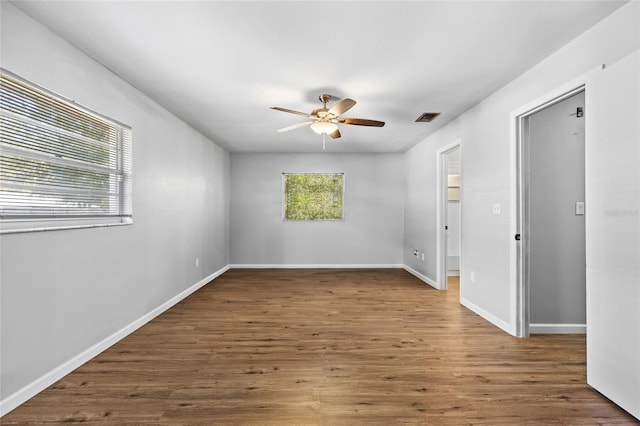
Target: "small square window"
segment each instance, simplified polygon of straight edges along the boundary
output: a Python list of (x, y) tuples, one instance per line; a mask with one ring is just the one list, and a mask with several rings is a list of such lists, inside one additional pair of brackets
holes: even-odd
[(293, 221), (343, 220), (344, 216), (343, 207), (344, 181), (344, 173), (283, 173), (283, 208), (284, 220)]

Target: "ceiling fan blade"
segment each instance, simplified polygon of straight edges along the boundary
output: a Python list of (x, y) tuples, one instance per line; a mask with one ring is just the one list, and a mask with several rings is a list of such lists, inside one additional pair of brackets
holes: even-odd
[(341, 136), (339, 129), (337, 129), (331, 133), (329, 133), (329, 136), (334, 139), (340, 138)]
[(285, 108), (273, 106), (273, 107), (270, 108), (279, 111), (286, 112), (294, 114), (301, 115), (307, 117), (312, 117), (311, 114), (293, 110)]
[(312, 121), (310, 122), (300, 123), (296, 124), (277, 130), (279, 132), (284, 132), (298, 128), (306, 126), (308, 126), (313, 123), (315, 123)]
[(342, 114), (352, 108), (357, 102), (349, 98), (345, 98), (334, 105), (328, 110), (328, 114), (331, 114), (336, 117)]
[(342, 118), (344, 119), (339, 119), (339, 122), (346, 124), (355, 125), (366, 126), (379, 127), (383, 127), (385, 124), (385, 122), (374, 120), (355, 118)]

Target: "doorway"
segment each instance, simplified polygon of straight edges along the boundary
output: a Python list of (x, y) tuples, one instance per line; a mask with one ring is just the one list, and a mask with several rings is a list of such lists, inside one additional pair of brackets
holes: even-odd
[(442, 290), (448, 289), (448, 280), (450, 275), (455, 284), (459, 283), (461, 259), (461, 191), (462, 175), (460, 142), (459, 140), (440, 148), (437, 152), (437, 198), (438, 202), (437, 215), (437, 280), (438, 288)]
[(519, 288), (521, 296), (519, 335), (525, 337), (532, 333), (586, 333), (585, 176), (585, 96), (584, 87), (564, 95), (518, 117), (518, 209), (518, 240)]

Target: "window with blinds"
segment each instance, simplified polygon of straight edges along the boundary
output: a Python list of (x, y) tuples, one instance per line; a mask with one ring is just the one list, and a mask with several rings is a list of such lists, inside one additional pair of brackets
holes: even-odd
[(0, 70), (0, 219), (3, 232), (27, 229), (40, 222), (36, 227), (85, 226), (130, 222), (132, 216), (131, 129), (27, 82), (4, 70)]

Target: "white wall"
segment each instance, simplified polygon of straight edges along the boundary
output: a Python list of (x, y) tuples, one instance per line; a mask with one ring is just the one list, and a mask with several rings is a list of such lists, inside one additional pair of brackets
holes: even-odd
[[(298, 155), (233, 155), (230, 162), (228, 154), (124, 82), (6, 2), (2, 2), (2, 67), (133, 127), (134, 141), (134, 226), (10, 235), (1, 237), (1, 394), (2, 400), (231, 262), (239, 264), (405, 264), (435, 281), (436, 149), (461, 139), (464, 176), (462, 227), (462, 302), (506, 330), (513, 332), (512, 226), (508, 212), (514, 211), (510, 162), (509, 113), (578, 77), (588, 79), (587, 106), (591, 118), (599, 115), (597, 105), (609, 108), (638, 74), (637, 59), (620, 61), (640, 47), (640, 4), (634, 1), (620, 8), (608, 18), (402, 156)], [(639, 415), (638, 275), (638, 106), (631, 97), (617, 115), (601, 111), (601, 119), (588, 121), (587, 142), (593, 154), (613, 140), (624, 153), (622, 160), (604, 156), (603, 168), (587, 153), (587, 205), (600, 214), (587, 224), (588, 292), (588, 334), (589, 382), (635, 415)], [(346, 172), (346, 221), (335, 223), (283, 223), (281, 219), (281, 173), (285, 171), (315, 172), (342, 171)], [(621, 164), (629, 174), (626, 186), (615, 186), (619, 192), (610, 196), (612, 173)], [(626, 283), (617, 299), (610, 299), (609, 283)], [(501, 202), (503, 215), (491, 215), (492, 204)], [(425, 253), (425, 262), (411, 256), (414, 247)], [(597, 74), (602, 63), (613, 72)], [(194, 266), (195, 257), (202, 259), (199, 269)], [(470, 271), (475, 272), (475, 283), (469, 280)], [(231, 202), (231, 222), (227, 208)]]
[(529, 248), (529, 297), (530, 333), (537, 333), (568, 330), (574, 332), (585, 328), (586, 320), (585, 215), (575, 215), (575, 202), (585, 200), (585, 121), (590, 119), (586, 110), (586, 117), (578, 118), (576, 114), (577, 107), (585, 107), (585, 94), (582, 92), (533, 114), (529, 119), (528, 136), (529, 155), (528, 196), (529, 230), (525, 233)]
[[(510, 136), (510, 113), (573, 81), (588, 82), (586, 111), (590, 111), (587, 133), (587, 146), (605, 148), (613, 140), (608, 137), (610, 130), (616, 129), (615, 135), (626, 134), (636, 137), (618, 139), (618, 158), (622, 158), (628, 178), (626, 186), (602, 185), (589, 187), (589, 181), (604, 182), (600, 172), (618, 181), (612, 157), (603, 171), (591, 166), (587, 171), (587, 206), (591, 199), (607, 200), (607, 191), (620, 191), (617, 210), (631, 211), (631, 217), (615, 219), (602, 217), (603, 205), (596, 212), (601, 215), (598, 222), (587, 222), (587, 297), (608, 292), (611, 284), (622, 284), (615, 277), (630, 279), (624, 291), (628, 299), (624, 304), (615, 299), (599, 313), (592, 308), (593, 300), (588, 300), (587, 323), (588, 340), (593, 316), (616, 312), (615, 321), (604, 321), (600, 332), (619, 337), (624, 329), (625, 339), (616, 339), (616, 347), (602, 348), (608, 341), (590, 342), (589, 348), (598, 347), (588, 358), (592, 364), (596, 352), (601, 360), (614, 349), (619, 354), (606, 364), (613, 368), (617, 364), (617, 378), (627, 375), (623, 382), (611, 381), (608, 395), (637, 417), (640, 413), (638, 351), (640, 336), (637, 329), (640, 322), (638, 290), (638, 170), (640, 166), (638, 155), (638, 104), (622, 98), (618, 105), (630, 108), (623, 115), (605, 114), (607, 121), (593, 118), (599, 116), (597, 101), (606, 109), (620, 91), (616, 78), (593, 77), (605, 63), (608, 68), (640, 48), (640, 2), (630, 2), (552, 55), (465, 113), (406, 153), (405, 160), (407, 196), (405, 203), (405, 262), (433, 280), (436, 276), (435, 251), (436, 229), (436, 183), (435, 156), (438, 148), (460, 138), (464, 179), (461, 198), (465, 204), (462, 212), (461, 283), (461, 302), (503, 329), (515, 334), (515, 262), (512, 257), (515, 209), (513, 194), (515, 173), (511, 166), (513, 148)], [(617, 73), (626, 83), (637, 82), (638, 72), (628, 61), (615, 66), (625, 70)], [(422, 265), (415, 265), (408, 251), (422, 244), (429, 259)], [(624, 238), (606, 227), (609, 222), (622, 223), (626, 220), (628, 226)], [(492, 215), (492, 203), (501, 203), (502, 215)], [(637, 100), (638, 90), (632, 88), (627, 96)], [(614, 254), (619, 253), (630, 261), (616, 261)], [(596, 242), (608, 252), (603, 253), (593, 246)], [(634, 390), (622, 399), (621, 394), (630, 389)], [(624, 250), (619, 249), (619, 241), (625, 241)], [(602, 101), (607, 93), (612, 93), (606, 102)], [(597, 256), (596, 267), (589, 265)], [(475, 273), (475, 281), (470, 280), (471, 271)], [(590, 239), (589, 234), (598, 236), (597, 240)], [(596, 371), (589, 363), (592, 376)], [(591, 92), (601, 94), (593, 98)]]
[[(404, 263), (430, 281), (435, 287), (437, 280), (437, 246), (436, 217), (438, 203), (436, 191), (437, 185), (436, 152), (439, 147), (458, 141), (460, 133), (457, 121), (454, 121), (431, 137), (416, 146), (404, 155), (405, 167), (405, 200), (404, 223)], [(417, 249), (426, 256), (424, 261), (413, 256), (413, 249)], [(463, 186), (467, 184), (465, 169), (464, 181)], [(465, 154), (461, 145), (461, 155)]]
[[(1, 236), (1, 382), (0, 397), (3, 401), (103, 340), (142, 317), (180, 293), (228, 265), (229, 154), (117, 77), (7, 2), (1, 2), (1, 65), (9, 71), (94, 110), (131, 126), (133, 131), (133, 225), (116, 227), (14, 234)], [(200, 267), (195, 267), (195, 257), (200, 257)]]
[[(404, 177), (402, 156), (397, 154), (379, 155), (291, 154), (231, 154), (231, 264), (247, 265), (402, 265), (403, 205), (403, 184)], [(282, 172), (322, 173), (345, 172), (344, 221), (291, 222), (282, 220)]]
[[(638, 24), (638, 3), (630, 3), (620, 8), (603, 21), (545, 60), (410, 150), (405, 155), (406, 184), (405, 219), (405, 262), (428, 277), (436, 279), (435, 251), (436, 228), (436, 184), (435, 153), (438, 148), (460, 138), (464, 182), (461, 191), (464, 208), (462, 212), (463, 243), (461, 248), (462, 266), (462, 297), (476, 307), (491, 315), (499, 325), (512, 330), (510, 267), (510, 247), (512, 240), (509, 212), (515, 208), (511, 195), (511, 187), (515, 175), (510, 168), (511, 150), (509, 115), (512, 111), (581, 76), (605, 63), (612, 63), (639, 48)], [(429, 259), (422, 266), (412, 261), (409, 251), (415, 246), (423, 246)], [(492, 215), (492, 203), (501, 203), (502, 215)], [(471, 271), (475, 272), (475, 282), (469, 281)]]

